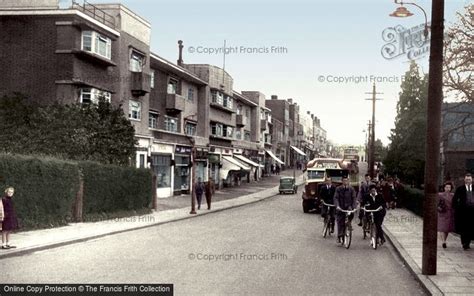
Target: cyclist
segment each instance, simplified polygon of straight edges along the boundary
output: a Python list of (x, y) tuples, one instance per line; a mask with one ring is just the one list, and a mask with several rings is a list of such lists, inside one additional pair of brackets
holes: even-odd
[[(371, 184), (374, 184), (371, 182), (371, 178), (369, 174), (365, 174), (365, 181), (361, 182), (360, 188), (358, 194), (357, 199), (359, 203), (360, 205), (365, 195), (369, 193), (369, 188)], [(362, 226), (362, 220), (364, 213), (362, 210), (359, 210), (359, 216), (358, 214), (359, 221), (358, 226)]]
[[(349, 210), (354, 210), (356, 207), (356, 192), (354, 188), (349, 185), (349, 181), (347, 176), (342, 177), (342, 185), (338, 186), (335, 191), (334, 198), (334, 204), (336, 207), (336, 209)], [(338, 211), (336, 215), (337, 226), (338, 242), (342, 242), (341, 241), (344, 235), (342, 232), (345, 222), (345, 212)], [(348, 219), (352, 220), (353, 217), (353, 213), (351, 213)]]
[(369, 186), (369, 193), (365, 195), (362, 201), (362, 205), (369, 210), (375, 210), (382, 206), (382, 208), (380, 211), (374, 212), (374, 222), (376, 226), (377, 230), (377, 235), (380, 240), (380, 244), (383, 244), (385, 241), (384, 233), (382, 227), (383, 221), (386, 214), (386, 204), (383, 195), (379, 194), (377, 191), (376, 185), (373, 184)]
[[(324, 203), (329, 204), (334, 204), (334, 201), (335, 187), (332, 183), (331, 177), (327, 177), (325, 180), (325, 184), (320, 187), (319, 192), (319, 196)], [(330, 230), (330, 234), (334, 232), (335, 213), (335, 209), (334, 207), (330, 207), (329, 209), (329, 213), (326, 213), (328, 207), (323, 205), (322, 209), (322, 217), (326, 217), (329, 214), (332, 226)]]

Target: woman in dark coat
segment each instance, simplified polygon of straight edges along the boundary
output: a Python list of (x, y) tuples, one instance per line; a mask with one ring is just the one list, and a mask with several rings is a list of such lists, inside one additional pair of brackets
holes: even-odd
[(18, 228), (18, 222), (14, 207), (12, 198), (14, 193), (14, 187), (8, 187), (5, 191), (5, 195), (2, 199), (3, 209), (4, 215), (2, 223), (2, 249), (6, 249), (15, 248), (15, 246), (9, 244), (10, 232)]
[(444, 184), (444, 192), (438, 194), (438, 232), (440, 233), (440, 237), (442, 242), (442, 247), (446, 249), (446, 241), (449, 233), (454, 231), (454, 211), (452, 205), (453, 196), (452, 189), (453, 185), (448, 182)]

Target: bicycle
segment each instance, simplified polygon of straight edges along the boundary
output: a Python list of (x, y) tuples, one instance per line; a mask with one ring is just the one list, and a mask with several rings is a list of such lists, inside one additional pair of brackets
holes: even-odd
[(364, 226), (364, 239), (366, 236), (366, 232), (370, 232), (370, 237), (371, 239), (370, 244), (374, 250), (377, 249), (378, 244), (378, 237), (377, 228), (375, 224), (374, 213), (379, 211), (382, 209), (382, 205), (375, 210), (369, 210), (364, 207), (363, 208), (364, 212), (371, 214), (366, 218), (366, 222)]
[(325, 239), (327, 235), (329, 232), (329, 234), (333, 232), (334, 226), (334, 222), (331, 218), (330, 211), (331, 207), (335, 207), (335, 205), (329, 204), (328, 204), (323, 201), (323, 206), (326, 206), (326, 217), (324, 217), (323, 226), (323, 236)]
[(344, 210), (338, 207), (337, 210), (345, 213), (345, 218), (344, 227), (342, 232), (343, 234), (343, 238), (341, 242), (341, 245), (345, 246), (346, 249), (349, 249), (350, 245), (351, 245), (352, 235), (353, 228), (351, 223), (352, 219), (349, 219), (350, 214), (354, 213), (357, 209), (351, 210)]

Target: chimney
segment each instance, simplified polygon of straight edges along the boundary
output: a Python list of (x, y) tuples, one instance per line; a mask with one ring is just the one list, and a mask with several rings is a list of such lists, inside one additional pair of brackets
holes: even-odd
[(278, 96), (276, 95), (271, 95), (271, 100), (277, 100), (278, 98)]
[(311, 114), (311, 117), (313, 121), (314, 119), (314, 114)]
[(178, 41), (179, 47), (179, 57), (177, 61), (177, 65), (179, 66), (183, 66), (182, 52), (183, 48), (183, 41), (181, 40)]
[(307, 115), (310, 115), (312, 113), (309, 111), (307, 111)]
[(289, 104), (292, 104), (293, 103), (293, 99), (292, 98), (288, 98), (287, 100)]

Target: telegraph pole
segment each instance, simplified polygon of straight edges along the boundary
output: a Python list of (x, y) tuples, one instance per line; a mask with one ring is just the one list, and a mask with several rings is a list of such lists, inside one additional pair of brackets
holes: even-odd
[(375, 176), (374, 166), (375, 164), (375, 111), (376, 101), (382, 99), (376, 97), (377, 94), (384, 94), (382, 93), (377, 93), (375, 84), (374, 82), (372, 92), (365, 94), (372, 94), (372, 98), (365, 100), (371, 100), (372, 102), (372, 114), (371, 135), (370, 145), (369, 152), (370, 150), (369, 157), (370, 160), (369, 165), (369, 173), (372, 180)]

